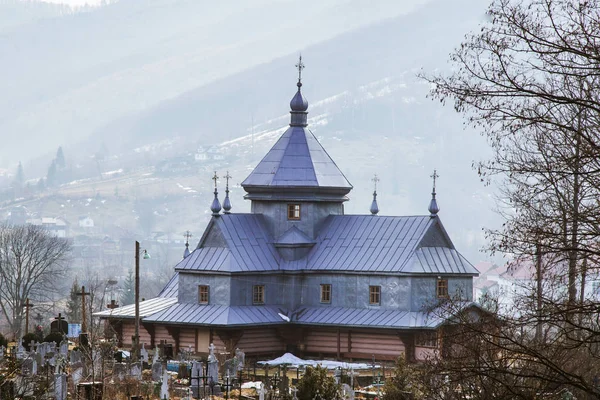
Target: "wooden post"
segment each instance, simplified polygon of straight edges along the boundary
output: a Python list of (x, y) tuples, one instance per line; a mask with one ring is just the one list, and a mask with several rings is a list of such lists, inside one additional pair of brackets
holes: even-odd
[(78, 296), (81, 296), (82, 308), (82, 323), (81, 332), (83, 333), (87, 332), (86, 310), (85, 303), (85, 296), (90, 294), (89, 292), (85, 292), (85, 286), (82, 286), (81, 291), (81, 293), (77, 293)]
[(31, 301), (27, 297), (26, 301), (25, 306), (24, 306), (26, 310), (25, 325), (25, 334), (27, 334), (29, 329), (29, 309), (34, 306), (34, 304), (29, 302)]
[(135, 327), (132, 359), (133, 362), (137, 362), (139, 359), (139, 326), (140, 322), (139, 307), (139, 269), (140, 245), (138, 241), (135, 241)]

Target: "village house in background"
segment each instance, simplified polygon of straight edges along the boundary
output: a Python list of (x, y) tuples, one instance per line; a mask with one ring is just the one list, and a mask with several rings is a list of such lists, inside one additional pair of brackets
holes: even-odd
[[(216, 172), (212, 218), (198, 243), (175, 267), (175, 275), (158, 296), (140, 303), (140, 341), (152, 348), (161, 341), (172, 343), (177, 351), (190, 347), (194, 353), (205, 354), (211, 342), (219, 352), (233, 352), (237, 346), (249, 356), (279, 355), (289, 351), (300, 357), (316, 356), (343, 359), (366, 359), (393, 360), (404, 353), (412, 361), (424, 360), (439, 345), (438, 334), (446, 319), (431, 310), (449, 297), (462, 299), (465, 307), (478, 307), (472, 302), (473, 280), (479, 273), (455, 248), (440, 219), (434, 189), (427, 214), (420, 216), (379, 216), (375, 189), (369, 213), (364, 215), (344, 215), (344, 203), (353, 187), (307, 126), (308, 103), (301, 93), (301, 80), (299, 75), (298, 89), (291, 102), (291, 125), (241, 185), (246, 192), (245, 199), (251, 201), (251, 213), (233, 213), (229, 191), (229, 174), (225, 175), (225, 195), (222, 208), (218, 197)], [(116, 334), (122, 346), (132, 343), (135, 309), (133, 305), (95, 313), (107, 322), (109, 335)]]

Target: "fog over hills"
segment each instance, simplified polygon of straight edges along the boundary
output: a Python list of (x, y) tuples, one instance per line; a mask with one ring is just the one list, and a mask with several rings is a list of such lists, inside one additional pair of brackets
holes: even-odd
[[(161, 202), (174, 201), (168, 208), (178, 212), (158, 228), (178, 233), (187, 228), (199, 235), (209, 215), (211, 170), (230, 170), (236, 184), (244, 179), (289, 123), (288, 104), (296, 89), (295, 63), (301, 50), (305, 63), (303, 92), (309, 101), (309, 126), (354, 186), (345, 210), (349, 213), (368, 213), (373, 187), (371, 179), (376, 172), (380, 177), (378, 201), (383, 215), (426, 214), (431, 190), (431, 173), (435, 167), (441, 176), (438, 186), (440, 214), (457, 247), (474, 263), (485, 257), (477, 252), (484, 243), (481, 227), (498, 225), (488, 188), (484, 188), (470, 165), (490, 151), (478, 133), (463, 129), (461, 117), (452, 110), (426, 98), (429, 88), (416, 74), (448, 69), (448, 53), (459, 44), (464, 35), (482, 22), (486, 5), (476, 0), (398, 2), (394, 0), (379, 0), (376, 7), (368, 0), (338, 0), (295, 2), (280, 0), (241, 1), (209, 4), (195, 0), (123, 0), (92, 11), (45, 18), (11, 30), (0, 38), (0, 53), (15, 62), (0, 64), (0, 71), (15, 78), (0, 82), (0, 134), (6, 142), (0, 152), (0, 165), (11, 167), (21, 158), (30, 174), (42, 176), (55, 149), (62, 144), (72, 163), (84, 165), (100, 149), (111, 155), (98, 169), (105, 172), (124, 169), (125, 175), (136, 166), (149, 167), (137, 176), (159, 181)], [(191, 157), (212, 145), (225, 156), (221, 161), (205, 161), (185, 178), (159, 176), (158, 166), (182, 157)], [(61, 192), (89, 196), (101, 191), (101, 183), (70, 185)], [(235, 212), (249, 211), (240, 187), (232, 189)], [(134, 189), (136, 201), (144, 194), (155, 203), (159, 195), (146, 193)], [(107, 193), (124, 189), (121, 181), (105, 188)]]
[[(238, 0), (226, 2), (206, 2), (194, 0), (123, 0), (88, 12), (65, 14), (61, 16), (33, 19), (34, 23), (20, 25), (4, 32), (0, 39), (0, 55), (5, 62), (0, 63), (0, 72), (11, 79), (0, 81), (0, 132), (9, 137), (28, 137), (31, 143), (25, 150), (16, 139), (5, 142), (1, 153), (0, 165), (13, 164), (20, 159), (41, 154), (60, 144), (78, 141), (90, 136), (95, 130), (121, 116), (140, 111), (194, 88), (300, 49), (357, 27), (409, 10), (421, 1), (402, 2), (382, 0), (373, 8), (368, 0), (331, 0), (298, 2), (278, 0)], [(37, 8), (60, 7), (43, 3), (23, 3), (36, 14)], [(16, 7), (12, 1), (6, 4), (0, 2), (0, 16), (7, 9)]]

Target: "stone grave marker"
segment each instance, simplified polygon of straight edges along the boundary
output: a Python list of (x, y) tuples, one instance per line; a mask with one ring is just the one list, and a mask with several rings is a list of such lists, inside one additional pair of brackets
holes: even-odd
[(143, 363), (148, 363), (149, 359), (148, 351), (145, 348), (145, 343), (142, 343), (142, 347), (140, 351), (141, 358)]
[(162, 374), (162, 364), (158, 361), (157, 361), (152, 364), (152, 380), (156, 382), (160, 381)]
[(54, 375), (54, 395), (56, 400), (66, 400), (67, 396), (67, 384), (66, 375), (63, 373), (58, 373)]
[(162, 381), (160, 395), (160, 399), (169, 399), (169, 389), (168, 382), (169, 376), (166, 370), (163, 372)]

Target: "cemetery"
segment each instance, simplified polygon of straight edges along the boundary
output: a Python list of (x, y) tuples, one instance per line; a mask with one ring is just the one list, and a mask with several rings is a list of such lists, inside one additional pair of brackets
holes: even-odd
[(25, 342), (21, 339), (0, 347), (0, 399), (51, 399), (55, 400), (150, 399), (254, 399), (258, 400), (297, 399), (298, 384), (309, 368), (324, 368), (337, 386), (336, 398), (345, 399), (364, 398), (374, 398), (380, 395), (377, 389), (386, 368), (374, 363), (351, 363), (327, 360), (305, 360), (288, 353), (270, 360), (247, 360), (243, 349), (236, 349), (234, 354), (216, 353), (216, 346), (211, 343), (206, 357), (199, 358), (189, 349), (181, 349), (177, 355), (173, 354), (173, 345), (163, 341), (153, 349), (147, 349), (143, 343), (138, 351), (139, 359), (133, 359), (136, 349), (119, 348), (117, 339), (108, 340), (102, 339), (95, 334), (82, 333), (73, 345), (67, 339), (67, 321), (59, 314), (51, 324), (51, 334), (45, 337), (59, 340)]

